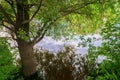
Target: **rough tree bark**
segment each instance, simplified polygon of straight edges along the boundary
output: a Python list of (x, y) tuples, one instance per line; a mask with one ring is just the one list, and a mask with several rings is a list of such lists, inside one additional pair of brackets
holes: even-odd
[(23, 74), (28, 77), (34, 74), (35, 72), (36, 74), (37, 69), (36, 71), (37, 62), (35, 56), (34, 58), (33, 45), (34, 44), (20, 40), (17, 40), (19, 53), (20, 53), (22, 65), (23, 70)]
[(28, 37), (29, 37), (29, 22), (28, 22), (24, 24), (23, 23), (24, 21), (29, 20), (29, 6), (27, 6), (28, 4), (28, 0), (19, 0), (15, 1), (18, 3), (16, 3), (17, 9), (16, 19), (15, 28), (15, 33), (17, 37), (16, 42), (17, 40), (18, 46), (18, 48), (20, 55), (22, 63), (23, 72), (24, 76), (30, 77), (31, 75), (35, 74), (37, 70), (36, 69), (37, 65), (37, 61), (34, 57), (33, 47), (35, 45), (29, 41), (28, 41), (24, 39), (22, 39), (21, 34), (20, 36), (20, 31), (21, 29), (24, 33), (24, 37), (23, 38)]

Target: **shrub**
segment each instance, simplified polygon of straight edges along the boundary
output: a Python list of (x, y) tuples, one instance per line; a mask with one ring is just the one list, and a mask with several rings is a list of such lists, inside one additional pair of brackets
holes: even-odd
[(19, 66), (18, 69), (13, 63), (13, 58), (11, 52), (10, 52), (8, 44), (6, 38), (0, 38), (0, 80), (17, 80), (17, 77), (20, 77), (19, 70), (20, 70)]
[(119, 25), (117, 21), (113, 22), (109, 22), (105, 25), (107, 26), (102, 29), (103, 41), (104, 41), (102, 46), (98, 48), (98, 51), (96, 52), (95, 53), (99, 55), (101, 55), (101, 54), (106, 56), (110, 59), (108, 61), (108, 59), (100, 64), (99, 64), (98, 68), (94, 69), (90, 75), (88, 80), (91, 79), (89, 80), (93, 79), (91, 80), (95, 79), (100, 80), (119, 80), (120, 76), (120, 66), (119, 68), (120, 64), (119, 66), (120, 62), (120, 56), (119, 58), (120, 54), (120, 23)]
[(91, 60), (93, 59), (91, 57), (90, 59), (88, 55), (84, 56), (82, 56), (79, 54), (75, 54), (74, 49), (73, 49), (70, 47), (66, 47), (66, 50), (65, 51), (61, 51), (56, 54), (52, 53), (48, 51), (43, 52), (41, 51), (36, 51), (36, 56), (39, 64), (38, 68), (39, 66), (39, 69), (40, 73), (44, 80), (84, 80), (86, 77), (91, 71), (94, 68), (95, 64), (95, 59)]

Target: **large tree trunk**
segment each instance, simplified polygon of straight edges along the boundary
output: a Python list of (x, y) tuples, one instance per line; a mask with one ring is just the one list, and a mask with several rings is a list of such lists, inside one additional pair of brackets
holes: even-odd
[[(29, 11), (28, 0), (16, 0), (16, 4), (17, 8), (16, 7), (17, 11), (16, 18), (15, 31), (17, 32), (15, 32), (17, 39), (18, 40), (16, 40), (18, 44), (18, 48), (20, 55), (22, 64), (23, 72), (23, 73), (25, 77), (29, 77), (34, 74), (36, 73), (37, 61), (34, 57), (33, 45), (34, 47), (33, 43), (31, 43), (29, 39), (25, 40), (27, 38), (29, 38), (29, 29), (30, 25), (29, 27), (29, 22), (28, 22), (24, 24), (23, 23), (24, 21), (29, 20)], [(22, 37), (21, 35), (22, 32)], [(33, 79), (28, 79), (31, 80)]]
[(37, 64), (37, 61), (34, 55), (33, 48), (33, 44), (28, 42), (26, 42), (22, 40), (17, 40), (18, 46), (19, 51), (21, 59), (23, 71), (24, 76), (27, 76), (28, 77), (36, 73), (37, 69), (36, 71)]

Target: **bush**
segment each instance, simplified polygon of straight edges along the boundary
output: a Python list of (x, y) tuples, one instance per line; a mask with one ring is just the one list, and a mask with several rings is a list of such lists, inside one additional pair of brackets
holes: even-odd
[(107, 26), (102, 29), (103, 41), (104, 41), (102, 47), (99, 47), (97, 52), (95, 52), (96, 54), (101, 55), (101, 54), (106, 56), (110, 59), (106, 59), (106, 61), (105, 61), (100, 64), (99, 64), (98, 68), (94, 69), (90, 75), (89, 74), (89, 79), (87, 80), (94, 80), (92, 79), (103, 80), (119, 80), (120, 76), (120, 66), (119, 68), (120, 64), (119, 66), (120, 62), (120, 56), (119, 58), (120, 54), (120, 23), (119, 25), (117, 21), (113, 22), (109, 22), (105, 25)]
[(95, 64), (95, 59), (89, 58), (89, 56), (88, 55), (84, 56), (82, 56), (79, 54), (75, 54), (74, 49), (73, 49), (70, 47), (66, 47), (66, 50), (65, 51), (61, 51), (56, 54), (52, 53), (48, 51), (43, 52), (41, 51), (36, 51), (36, 56), (39, 64), (38, 68), (39, 67), (40, 74), (43, 78), (45, 80), (84, 80), (86, 77), (91, 71), (94, 68)]
[(19, 67), (17, 68), (13, 63), (13, 58), (11, 52), (10, 52), (8, 44), (6, 38), (0, 38), (0, 80), (17, 80), (17, 77), (20, 77), (19, 72), (20, 68)]

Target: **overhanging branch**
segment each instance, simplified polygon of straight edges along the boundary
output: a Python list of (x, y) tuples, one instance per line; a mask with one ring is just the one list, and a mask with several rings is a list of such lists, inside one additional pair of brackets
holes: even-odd
[[(77, 3), (73, 5), (69, 6), (65, 8), (62, 8), (58, 11), (60, 12), (64, 15), (60, 16), (63, 17), (73, 13), (74, 15), (77, 11), (78, 12), (78, 10), (79, 10), (86, 7), (87, 6), (91, 5), (92, 4), (96, 3), (96, 1), (92, 1), (88, 2), (79, 4)], [(78, 13), (77, 13), (77, 14), (78, 14)]]
[(44, 0), (40, 0), (40, 2), (37, 9), (36, 10), (33, 14), (31, 18), (30, 19), (23, 22), (23, 24), (27, 23), (33, 20), (33, 19), (39, 11), (42, 5), (42, 1)]
[[(41, 39), (42, 41), (42, 39), (46, 33), (51, 27), (51, 25), (55, 23), (59, 18), (56, 18), (56, 19), (52, 21), (53, 20), (50, 20), (46, 21), (42, 28), (39, 30), (38, 29), (38, 34), (37, 35), (32, 42), (34, 43), (32, 44), (35, 44), (39, 42)], [(48, 23), (49, 23), (49, 24), (48, 25)], [(40, 32), (42, 33), (39, 33)]]
[(15, 25), (13, 20), (9, 17), (9, 15), (5, 10), (1, 4), (0, 5), (0, 10), (3, 14), (6, 19), (11, 25)]
[[(46, 21), (44, 24), (41, 28), (39, 28), (39, 30), (37, 31), (37, 35), (34, 38), (32, 42), (34, 44), (41, 40), (44, 36), (45, 35), (45, 32), (43, 32), (49, 22), (49, 21)], [(42, 32), (43, 32), (43, 33)]]
[(9, 33), (14, 41), (15, 39), (16, 41), (15, 35), (15, 31), (11, 28), (9, 26), (5, 25), (5, 24), (3, 20), (0, 25), (1, 25), (10, 31), (7, 31), (11, 33)]
[(16, 33), (15, 32), (12, 28), (11, 28), (6, 25), (5, 25), (4, 21), (2, 21), (1, 25), (6, 28), (12, 32)]
[[(34, 45), (35, 43), (39, 42), (44, 36), (47, 31), (50, 27), (55, 21), (70, 14), (74, 13), (74, 14), (84, 14), (79, 12), (78, 11), (83, 8), (85, 8), (87, 6), (91, 5), (91, 4), (97, 4), (98, 2), (97, 1), (90, 1), (85, 3), (81, 3), (81, 4), (75, 4), (75, 6), (72, 5), (72, 6), (70, 6), (66, 8), (60, 9), (60, 11), (59, 12), (63, 15), (59, 16), (56, 20), (50, 20), (51, 21), (51, 23), (47, 25), (47, 22), (44, 27), (42, 27), (43, 28), (38, 30), (37, 36), (32, 41)], [(33, 14), (33, 16), (37, 14), (36, 12)], [(36, 10), (38, 13), (39, 9), (38, 10)], [(32, 19), (32, 18), (31, 18)], [(46, 25), (47, 25), (47, 26)], [(40, 32), (40, 33), (39, 33)]]
[(16, 15), (16, 11), (14, 5), (14, 1), (12, 0), (5, 0), (11, 7), (15, 15)]

